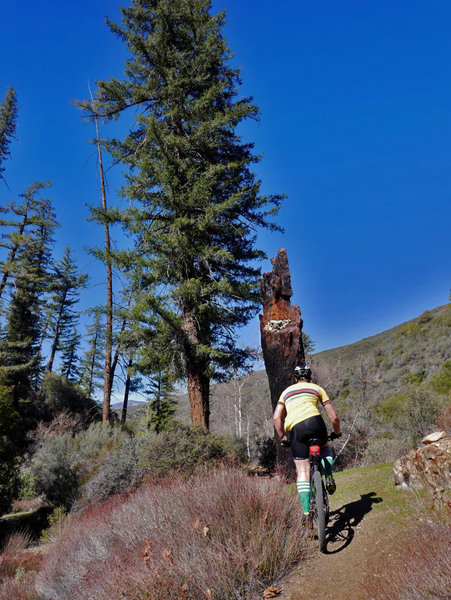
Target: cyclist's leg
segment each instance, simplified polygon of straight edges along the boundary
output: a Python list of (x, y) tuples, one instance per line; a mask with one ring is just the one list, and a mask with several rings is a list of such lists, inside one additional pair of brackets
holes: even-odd
[(294, 459), (295, 464), (297, 473), (297, 489), (303, 510), (303, 514), (307, 516), (309, 514), (310, 500), (311, 489), (310, 488), (310, 466), (309, 459)]
[(329, 494), (333, 494), (336, 490), (336, 486), (335, 481), (333, 477), (333, 459), (332, 452), (328, 444), (321, 447), (321, 460), (326, 478), (326, 488)]
[(309, 515), (310, 499), (310, 470), (308, 440), (305, 436), (305, 421), (293, 426), (290, 433), (290, 441), (292, 453), (296, 468), (297, 474), (297, 489), (301, 503), (304, 515)]
[(329, 446), (330, 445), (326, 445), (321, 447), (321, 460), (324, 470), (326, 476), (332, 475), (333, 471), (333, 457), (332, 452)]

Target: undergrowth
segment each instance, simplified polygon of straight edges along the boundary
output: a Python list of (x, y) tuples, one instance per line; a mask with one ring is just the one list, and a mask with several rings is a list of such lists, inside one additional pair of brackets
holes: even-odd
[(12, 535), (7, 538), (3, 545), (0, 557), (0, 600), (37, 600), (34, 590), (34, 581), (36, 573), (40, 568), (42, 560), (42, 555), (29, 548), (31, 541), (31, 536), (25, 532), (21, 532)]
[(189, 479), (165, 479), (143, 487), (133, 493), (114, 496), (104, 503), (88, 507), (80, 517), (70, 520), (49, 551), (37, 580), (36, 590), (44, 600), (126, 600), (166, 600), (179, 598), (186, 600), (232, 600), (256, 598), (263, 588), (287, 573), (303, 554), (303, 540), (297, 495), (288, 495), (281, 481), (246, 476), (240, 469), (220, 468), (196, 475)]
[(369, 595), (367, 600), (391, 600), (395, 599), (410, 600), (449, 600), (449, 594), (451, 587), (451, 565), (449, 559), (449, 549), (451, 542), (451, 526), (443, 522), (434, 522), (430, 520), (417, 523), (416, 527), (408, 536), (401, 540), (398, 550), (398, 557), (396, 561), (382, 566), (376, 573), (373, 581), (366, 588)]

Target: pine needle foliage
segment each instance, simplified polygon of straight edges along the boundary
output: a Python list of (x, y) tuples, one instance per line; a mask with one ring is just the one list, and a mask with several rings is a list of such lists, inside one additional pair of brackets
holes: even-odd
[(125, 138), (104, 141), (104, 146), (129, 170), (121, 193), (131, 206), (121, 218), (136, 241), (134, 258), (150, 284), (157, 282), (166, 295), (160, 313), (170, 325), (183, 350), (187, 373), (193, 423), (208, 426), (210, 377), (219, 377), (233, 364), (242, 364), (246, 354), (237, 347), (234, 332), (254, 315), (259, 305), (257, 261), (266, 255), (256, 247), (256, 233), (259, 228), (279, 229), (273, 220), (283, 196), (261, 194), (261, 184), (251, 169), (259, 160), (251, 143), (243, 143), (236, 127), (246, 119), (258, 119), (258, 108), (251, 99), (239, 96), (239, 70), (230, 66), (231, 54), (223, 35), (224, 13), (212, 16), (210, 0), (133, 0), (130, 8), (122, 8), (122, 20), (119, 24), (108, 21), (110, 28), (128, 47), (130, 57), (126, 64), (124, 78), (98, 81), (95, 101), (81, 104), (91, 118), (117, 119), (128, 108), (136, 111), (135, 124)]
[[(22, 196), (22, 202), (13, 212), (27, 220), (27, 228), (22, 228), (23, 220), (18, 226), (18, 230), (8, 235), (12, 244), (9, 261), (3, 265), (3, 271), (13, 283), (9, 304), (6, 311), (6, 330), (2, 337), (0, 347), (0, 376), (6, 385), (11, 387), (15, 401), (26, 398), (31, 388), (35, 386), (40, 374), (40, 358), (41, 316), (46, 295), (49, 291), (50, 269), (52, 258), (51, 253), (54, 229), (58, 226), (50, 199), (41, 197), (40, 192), (49, 185), (37, 181)], [(11, 260), (11, 253), (14, 249), (14, 256)]]
[(15, 89), (13, 87), (9, 87), (0, 106), (0, 179), (3, 179), (3, 174), (5, 167), (1, 165), (10, 155), (9, 147), (10, 143), (13, 138), (16, 127), (17, 113), (17, 101)]

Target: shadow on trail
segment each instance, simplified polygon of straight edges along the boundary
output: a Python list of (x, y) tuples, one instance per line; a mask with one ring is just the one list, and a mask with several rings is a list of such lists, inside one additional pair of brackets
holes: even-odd
[(382, 498), (377, 496), (375, 492), (372, 492), (361, 495), (360, 499), (342, 506), (340, 509), (331, 512), (327, 529), (327, 544), (333, 544), (335, 548), (326, 550), (326, 554), (333, 554), (341, 551), (351, 544), (354, 536), (355, 529), (363, 519), (372, 509), (373, 505), (382, 502)]

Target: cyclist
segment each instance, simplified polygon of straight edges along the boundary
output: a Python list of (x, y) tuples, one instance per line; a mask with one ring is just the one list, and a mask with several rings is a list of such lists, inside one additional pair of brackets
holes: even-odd
[(304, 515), (309, 515), (310, 491), (309, 439), (314, 437), (320, 439), (321, 455), (326, 477), (326, 487), (329, 494), (334, 494), (336, 487), (332, 472), (333, 462), (332, 453), (328, 443), (328, 436), (326, 426), (319, 410), (319, 405), (322, 405), (331, 421), (334, 431), (331, 435), (331, 440), (341, 436), (340, 420), (327, 394), (323, 388), (311, 382), (311, 369), (304, 364), (295, 368), (294, 374), (296, 382), (284, 390), (281, 394), (273, 416), (274, 426), (281, 443), (288, 442), (288, 438), (285, 432), (290, 433), (290, 444), (297, 473), (297, 488), (302, 506)]

